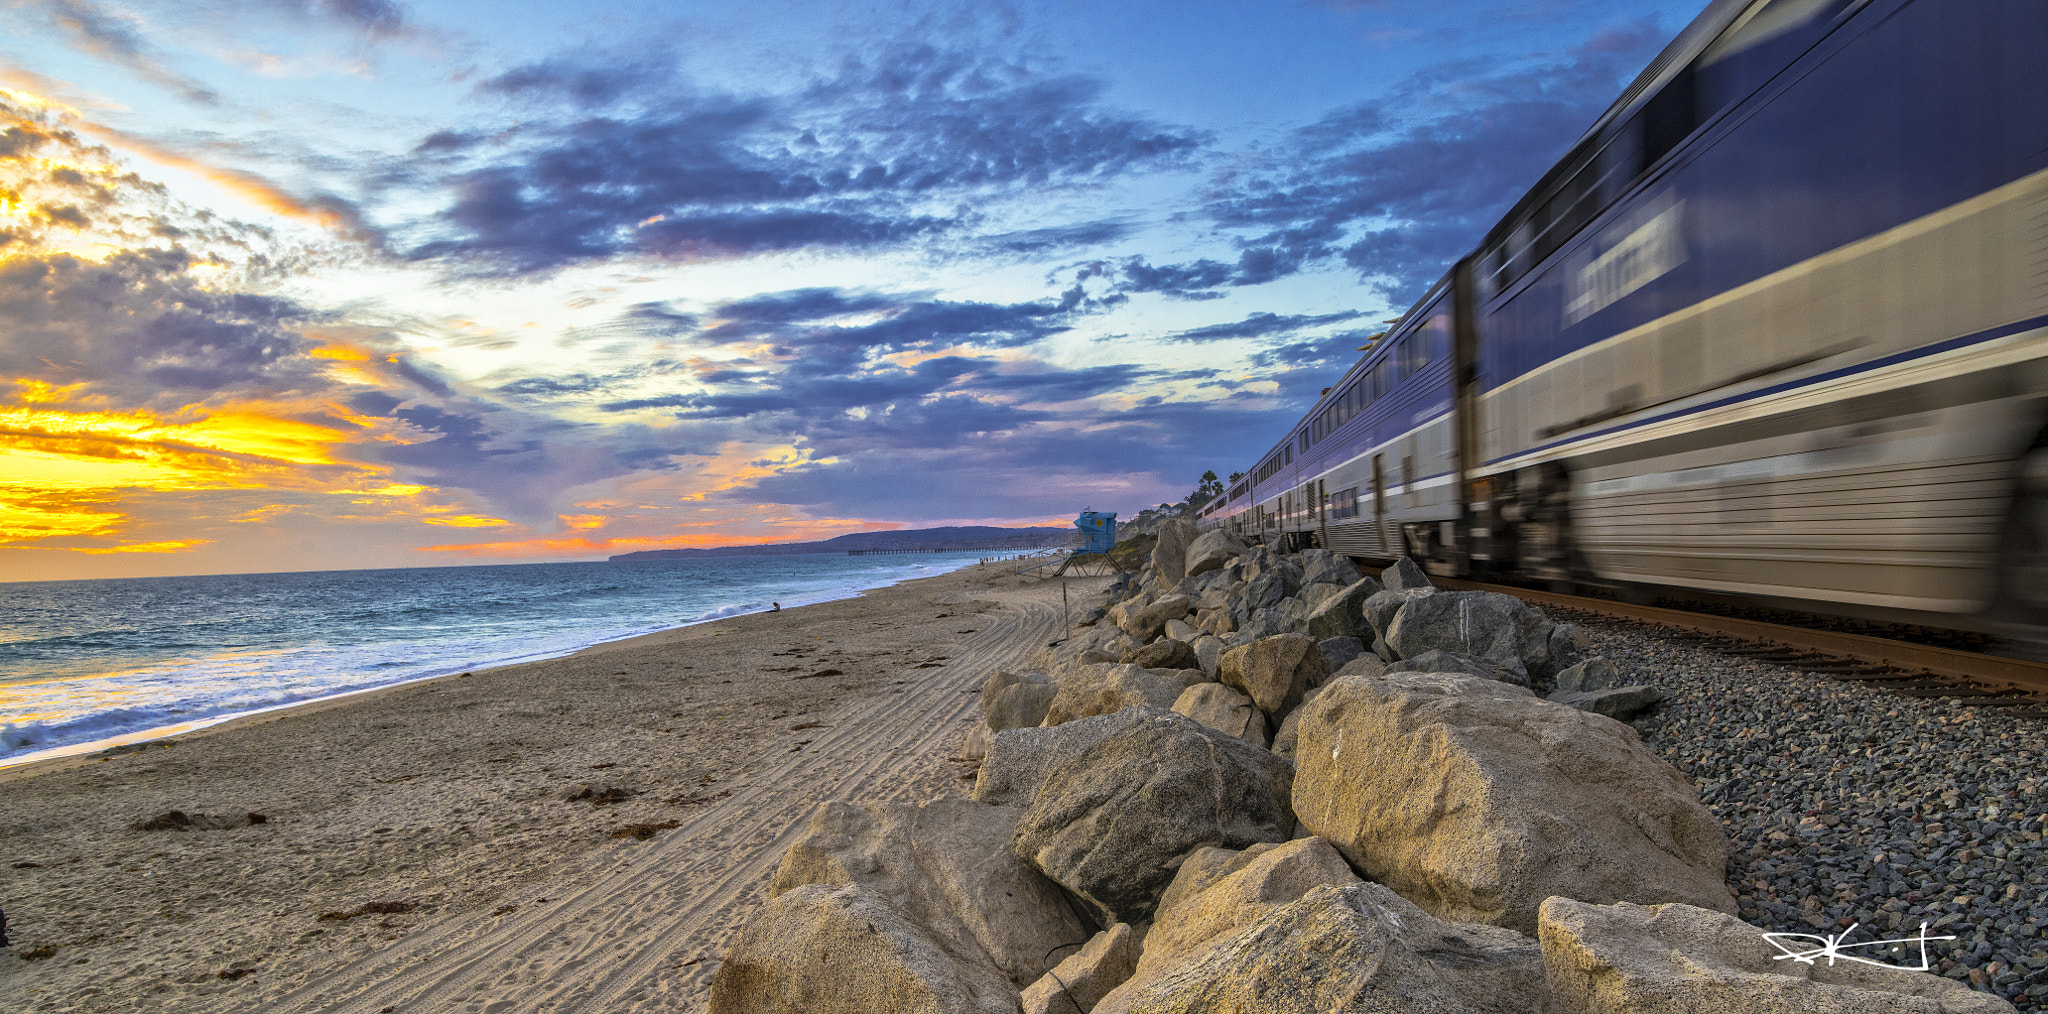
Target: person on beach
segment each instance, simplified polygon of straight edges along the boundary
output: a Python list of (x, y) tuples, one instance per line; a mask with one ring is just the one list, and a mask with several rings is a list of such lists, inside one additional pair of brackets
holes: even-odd
[(780, 612), (780, 607), (779, 602), (771, 602), (771, 612)]

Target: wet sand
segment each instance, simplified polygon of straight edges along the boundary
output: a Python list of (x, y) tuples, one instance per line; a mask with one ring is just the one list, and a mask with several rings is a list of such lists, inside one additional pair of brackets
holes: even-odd
[[(996, 564), (878, 590), (854, 599), (740, 617), (593, 647), (568, 658), (455, 676), (282, 711), (177, 738), (0, 771), (0, 899), (14, 944), (0, 962), (0, 992), (12, 1010), (391, 1011), (698, 1011), (724, 945), (760, 903), (781, 848), (823, 798), (923, 799), (965, 793), (957, 745), (979, 710), (978, 686), (990, 669), (1022, 667), (1062, 631), (1059, 583), (1019, 579)], [(227, 827), (135, 831), (131, 825), (173, 810)], [(1075, 602), (1105, 582), (1078, 578), (1068, 586)]]

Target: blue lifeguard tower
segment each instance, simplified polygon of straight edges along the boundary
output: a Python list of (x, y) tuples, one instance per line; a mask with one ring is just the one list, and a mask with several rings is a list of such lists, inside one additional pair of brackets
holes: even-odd
[(1115, 529), (1116, 513), (1083, 511), (1074, 523), (1083, 534), (1083, 543), (1079, 553), (1108, 553), (1116, 546)]

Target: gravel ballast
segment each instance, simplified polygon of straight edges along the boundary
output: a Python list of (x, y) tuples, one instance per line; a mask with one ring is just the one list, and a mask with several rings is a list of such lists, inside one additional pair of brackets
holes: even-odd
[[(1913, 936), (1925, 920), (1931, 936), (1956, 936), (1927, 946), (1934, 971), (2007, 998), (2021, 1011), (2048, 1011), (2048, 822), (2047, 723), (1937, 698), (1912, 698), (1659, 639), (1653, 629), (1574, 616), (1594, 637), (1590, 653), (1608, 657), (1632, 683), (1648, 683), (1670, 699), (1635, 724), (1649, 746), (1696, 781), (1704, 801), (1724, 822), (1730, 841), (1729, 883), (1737, 890), (1744, 920), (1769, 930), (1825, 935), (1861, 925), (1843, 944)], [(1895, 964), (1917, 965), (1920, 950), (1911, 946), (1886, 957)]]

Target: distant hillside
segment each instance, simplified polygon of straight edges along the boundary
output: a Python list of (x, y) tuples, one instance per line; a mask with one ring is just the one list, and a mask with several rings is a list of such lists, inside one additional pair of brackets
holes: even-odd
[(677, 549), (633, 552), (610, 557), (611, 562), (741, 556), (841, 553), (854, 550), (1014, 550), (1079, 545), (1079, 530), (1072, 527), (1009, 528), (985, 526), (964, 526), (914, 530), (881, 531), (854, 533), (822, 541), (697, 549)]

